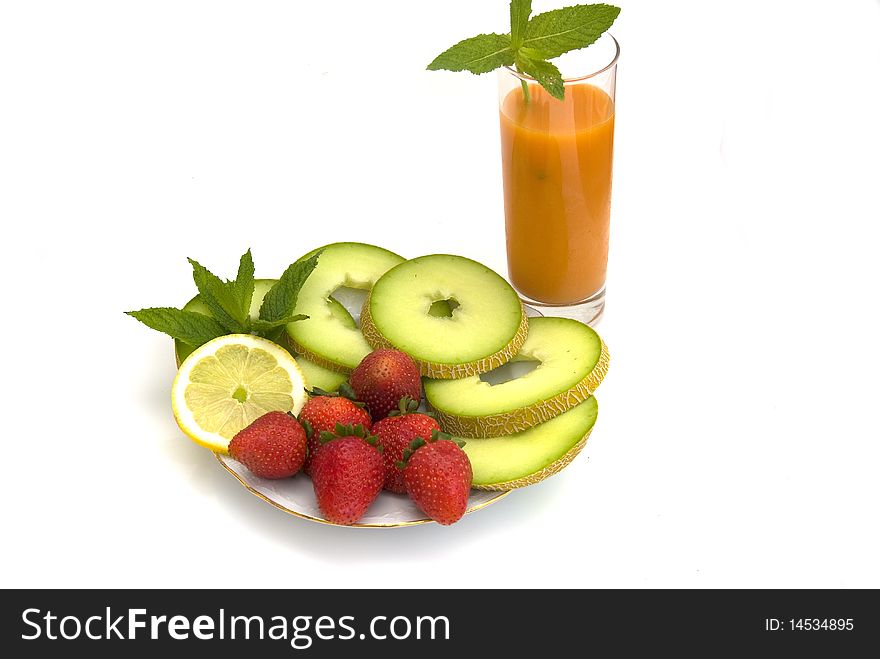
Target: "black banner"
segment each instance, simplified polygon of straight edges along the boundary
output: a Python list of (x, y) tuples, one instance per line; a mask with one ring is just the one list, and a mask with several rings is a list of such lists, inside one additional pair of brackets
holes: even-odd
[(2, 647), (6, 656), (57, 656), (79, 650), (91, 657), (115, 657), (135, 647), (170, 657), (228, 649), (261, 657), (342, 656), (356, 652), (381, 652), (383, 656), (447, 656), (451, 652), (491, 651), (494, 656), (567, 655), (566, 648), (610, 651), (622, 655), (651, 647), (657, 652), (705, 656), (733, 650), (788, 652), (850, 656), (854, 651), (878, 647), (880, 606), (876, 591), (700, 591), (394, 590), (378, 591), (356, 590), (201, 590), (197, 591), (125, 590), (2, 590)]

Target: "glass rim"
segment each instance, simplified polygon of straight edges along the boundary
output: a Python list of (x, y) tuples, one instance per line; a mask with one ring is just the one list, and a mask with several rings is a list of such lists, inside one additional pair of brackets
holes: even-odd
[[(584, 75), (572, 77), (563, 77), (563, 84), (567, 84), (579, 82), (586, 80), (601, 74), (611, 69), (617, 64), (620, 54), (620, 44), (610, 32), (606, 32), (602, 36), (606, 35), (611, 38), (614, 45), (615, 51), (611, 61), (602, 68), (590, 73)], [(503, 68), (513, 75), (521, 80), (536, 82), (538, 81), (527, 74), (518, 71), (512, 67), (505, 65)]]

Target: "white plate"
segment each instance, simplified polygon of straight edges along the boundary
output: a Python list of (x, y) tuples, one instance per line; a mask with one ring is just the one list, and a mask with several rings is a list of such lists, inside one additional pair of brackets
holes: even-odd
[[(228, 456), (216, 454), (218, 460), (228, 472), (234, 476), (248, 491), (287, 513), (304, 519), (327, 524), (334, 524), (325, 519), (317, 505), (311, 480), (302, 473), (292, 478), (277, 480), (263, 479), (255, 476), (242, 465)], [(355, 527), (386, 528), (416, 525), (431, 522), (406, 495), (399, 495), (383, 491)], [(466, 514), (480, 509), (506, 496), (509, 492), (475, 491), (471, 493)]]
[[(294, 516), (326, 524), (335, 524), (325, 519), (317, 505), (311, 480), (303, 473), (289, 479), (272, 480), (256, 477), (241, 464), (226, 455), (215, 454), (220, 464), (244, 486), (248, 491), (276, 507)], [(431, 522), (406, 495), (399, 495), (383, 491), (355, 527), (387, 528), (416, 525)], [(364, 292), (351, 289), (340, 289), (333, 295), (352, 315), (355, 321), (359, 322), (360, 310), (365, 296)], [(469, 499), (466, 514), (479, 510), (505, 497), (509, 492), (483, 491), (473, 490)], [(528, 316), (541, 316), (540, 312), (526, 306)], [(505, 367), (499, 370), (499, 376)], [(512, 372), (508, 377), (516, 375)]]

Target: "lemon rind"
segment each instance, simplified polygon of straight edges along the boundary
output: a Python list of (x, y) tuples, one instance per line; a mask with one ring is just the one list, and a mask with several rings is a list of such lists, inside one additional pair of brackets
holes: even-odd
[(195, 350), (181, 363), (172, 385), (171, 399), (173, 416), (181, 431), (190, 439), (201, 446), (223, 454), (227, 454), (229, 440), (218, 433), (201, 430), (196, 422), (194, 416), (185, 403), (184, 394), (190, 374), (195, 365), (203, 359), (215, 353), (225, 345), (243, 344), (250, 348), (259, 348), (268, 352), (289, 372), (295, 372), (303, 389), (301, 393), (296, 392), (297, 383), (293, 382), (294, 386), (291, 395), (294, 401), (290, 411), (297, 415), (307, 399), (305, 391), (305, 379), (298, 363), (283, 347), (266, 339), (246, 334), (232, 334), (219, 337), (204, 344)]

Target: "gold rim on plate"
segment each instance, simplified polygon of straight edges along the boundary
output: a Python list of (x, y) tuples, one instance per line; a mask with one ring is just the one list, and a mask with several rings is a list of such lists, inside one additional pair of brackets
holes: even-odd
[[(224, 469), (234, 477), (247, 491), (278, 509), (293, 516), (307, 520), (331, 526), (344, 526), (291, 509), (284, 506), (258, 491), (245, 481), (232, 469), (226, 464), (221, 455), (215, 452), (214, 456)], [(357, 528), (393, 528), (419, 525), (434, 522), (428, 518), (424, 519), (389, 523), (356, 523), (349, 526)], [(467, 509), (465, 515), (482, 509), (502, 499), (510, 494), (510, 490), (497, 492), (497, 496)]]

